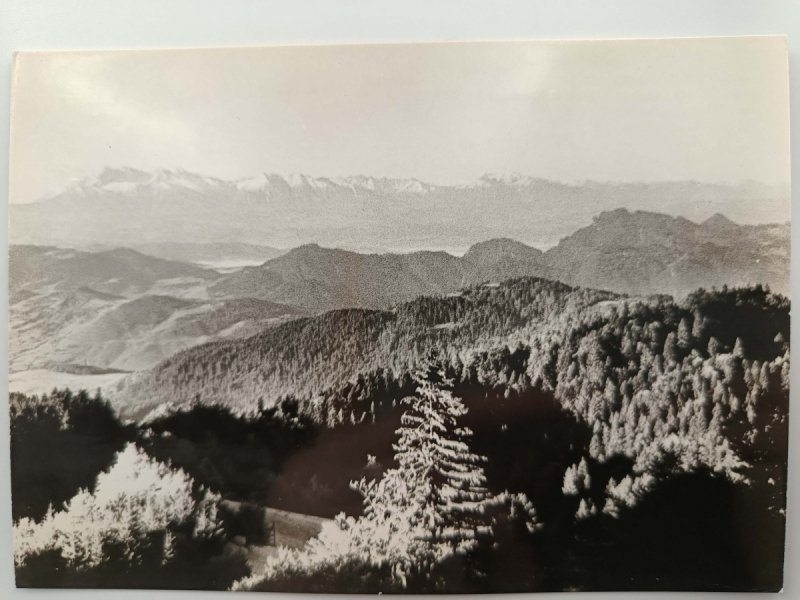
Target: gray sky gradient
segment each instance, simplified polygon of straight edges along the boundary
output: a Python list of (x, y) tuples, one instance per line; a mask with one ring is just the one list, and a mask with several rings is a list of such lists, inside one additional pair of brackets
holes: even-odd
[(780, 185), (789, 181), (788, 78), (785, 39), (756, 37), (612, 42), (544, 42), (326, 46), (76, 53), (24, 53), (17, 56), (14, 74), (10, 202), (30, 202), (59, 191), (76, 179), (95, 175), (107, 166), (130, 166), (144, 169), (181, 168), (231, 180), (269, 172), (335, 176), (362, 173), (376, 176), (413, 177), (439, 184), (468, 183), (486, 172), (515, 173), (571, 182), (589, 179), (607, 181), (697, 180), (711, 182), (732, 182), (749, 179)]

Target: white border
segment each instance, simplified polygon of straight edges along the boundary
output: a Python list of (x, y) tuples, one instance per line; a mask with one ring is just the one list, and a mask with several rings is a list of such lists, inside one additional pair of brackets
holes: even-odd
[[(87, 0), (0, 0), (0, 188), (6, 201), (0, 204), (0, 219), (7, 223), (9, 92), (11, 53), (15, 50), (144, 48), (260, 45), (271, 44), (477, 40), (673, 37), (788, 34), (790, 54), (794, 149), (791, 173), (794, 181), (793, 206), (800, 202), (800, 163), (797, 150), (800, 133), (800, 0), (499, 0), (481, 2), (476, 0)], [(0, 598), (90, 600), (107, 598), (160, 600), (194, 598), (198, 592), (177, 592), (84, 590), (64, 591), (16, 590), (13, 586), (10, 534), (8, 411), (0, 408)], [(792, 372), (792, 394), (789, 496), (789, 524), (784, 597), (800, 599), (800, 518), (800, 485), (797, 460), (800, 419), (795, 390), (800, 389), (800, 368)], [(7, 382), (7, 293), (0, 294), (0, 308), (6, 317), (0, 320), (0, 381)], [(793, 229), (793, 296), (800, 299), (800, 281), (796, 275), (800, 233)], [(0, 289), (7, 290), (7, 261), (0, 261)], [(726, 594), (684, 594), (677, 598), (724, 598)], [(675, 598), (672, 594), (630, 594), (626, 597)], [(587, 595), (558, 594), (559, 600), (586, 600)], [(203, 592), (199, 598), (230, 598), (230, 594)], [(753, 594), (736, 594), (737, 600), (765, 597)], [(792, 322), (792, 337), (796, 344), (799, 322)], [(546, 599), (549, 593), (531, 596), (533, 600)], [(591, 594), (614, 599), (621, 594)], [(272, 594), (295, 599), (301, 595)], [(3, 247), (8, 232), (2, 227)]]

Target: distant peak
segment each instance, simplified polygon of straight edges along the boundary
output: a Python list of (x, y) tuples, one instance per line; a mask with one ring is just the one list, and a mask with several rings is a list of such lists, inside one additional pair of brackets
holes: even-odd
[(465, 258), (474, 257), (480, 255), (528, 255), (526, 256), (542, 254), (541, 250), (510, 238), (493, 238), (488, 240), (476, 243), (471, 246), (464, 255)]
[(618, 208), (612, 210), (602, 211), (593, 218), (594, 222), (607, 222), (630, 218), (633, 213), (626, 208)]
[(334, 180), (337, 184), (349, 187), (364, 189), (370, 191), (393, 192), (400, 192), (418, 194), (425, 194), (433, 190), (436, 186), (419, 180), (414, 178), (398, 178), (376, 177), (358, 174), (340, 178)]
[(289, 185), (287, 181), (278, 174), (270, 173), (261, 173), (253, 177), (238, 180), (234, 183), (238, 189), (244, 191), (261, 191), (273, 186), (285, 187)]
[(292, 187), (318, 187), (318, 180), (305, 174), (299, 173), (289, 173), (285, 178), (286, 182)]
[(509, 186), (525, 186), (535, 182), (536, 179), (522, 174), (518, 172), (513, 172), (509, 174), (486, 173), (481, 176), (478, 181), (478, 185), (497, 185), (497, 184)]
[(324, 253), (336, 252), (336, 250), (329, 248), (325, 248), (316, 243), (307, 243), (294, 247), (277, 259), (279, 260), (285, 257), (300, 256), (318, 256)]
[(484, 247), (528, 247), (528, 246), (514, 239), (503, 237), (499, 237), (497, 238), (493, 238), (473, 244), (469, 249)]
[(159, 169), (151, 172), (131, 167), (107, 167), (95, 177), (89, 177), (79, 180), (72, 189), (128, 194), (138, 193), (143, 186), (158, 189), (180, 188), (193, 190), (197, 192), (215, 188), (226, 183), (218, 178), (204, 176), (181, 168), (175, 169)]
[(706, 227), (713, 227), (717, 228), (722, 227), (736, 227), (737, 224), (724, 215), (718, 212), (714, 214), (703, 222), (702, 225)]
[(150, 180), (152, 175), (142, 170), (130, 167), (106, 167), (96, 178), (97, 183), (104, 185), (117, 182), (144, 182)]
[(110, 249), (101, 251), (98, 254), (109, 256), (120, 257), (144, 257), (145, 255), (137, 251), (127, 247), (116, 247)]

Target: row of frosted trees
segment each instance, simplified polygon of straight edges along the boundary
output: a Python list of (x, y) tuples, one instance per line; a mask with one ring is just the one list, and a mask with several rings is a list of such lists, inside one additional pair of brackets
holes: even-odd
[[(363, 513), (358, 517), (340, 515), (301, 551), (281, 548), (277, 557), (268, 561), (264, 577), (241, 580), (238, 588), (296, 589), (319, 582), (321, 591), (440, 590), (453, 584), (442, 571), (444, 564), (459, 562), (461, 571), (479, 574), (481, 566), (474, 559), (480, 549), (490, 547), (496, 516), (513, 511), (531, 532), (538, 526), (534, 509), (524, 496), (492, 495), (487, 489), (484, 471), (485, 457), (473, 453), (468, 445), (472, 432), (458, 423), (468, 410), (453, 392), (453, 382), (441, 361), (434, 354), (413, 374), (414, 394), (403, 399), (401, 422), (393, 448), (395, 464), (376, 479), (363, 478), (350, 484), (363, 497)], [(187, 473), (150, 457), (133, 442), (127, 442), (90, 486), (80, 488), (69, 500), (47, 509), (43, 516), (23, 517), (14, 523), (14, 555), (19, 585), (143, 587), (225, 587), (248, 571), (241, 557), (225, 556), (226, 534), (218, 509), (221, 497), (196, 484)], [(69, 397), (19, 398), (13, 403), (16, 429), (43, 425), (42, 414), (55, 409), (59, 416), (53, 436), (64, 435), (63, 428), (70, 429), (70, 413), (58, 408), (80, 406)], [(82, 402), (106, 408), (103, 400), (80, 397)], [(211, 559), (214, 569), (204, 567)]]
[(13, 541), (16, 582), (19, 587), (116, 587), (226, 589), (231, 583), (249, 572), (243, 556), (236, 556), (227, 551), (227, 538), (219, 508), (220, 496), (197, 483), (186, 472), (149, 456), (133, 440), (133, 431), (119, 422), (109, 405), (102, 397), (64, 390), (41, 396), (10, 395), (13, 506), (14, 510)]

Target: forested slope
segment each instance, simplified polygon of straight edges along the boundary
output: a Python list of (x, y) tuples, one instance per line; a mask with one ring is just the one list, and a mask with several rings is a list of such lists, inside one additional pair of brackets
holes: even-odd
[[(636, 589), (775, 590), (780, 584), (784, 532), (789, 381), (789, 302), (758, 287), (732, 290), (699, 291), (679, 305), (664, 297), (642, 299), (610, 298), (565, 309), (556, 320), (518, 328), (501, 343), (447, 357), (447, 375), (469, 412), (461, 423), (473, 430), (472, 449), (486, 456), (486, 482), (493, 493), (523, 494), (532, 502), (543, 528), (533, 534), (504, 531), (502, 563), (491, 562), (491, 590)], [(224, 486), (242, 497), (293, 510), (332, 517), (340, 510), (359, 515), (359, 499), (346, 484), (360, 477), (377, 477), (393, 465), (392, 443), (405, 398), (416, 392), (408, 369), (378, 368), (301, 401), (283, 398), (275, 408), (260, 408), (221, 436), (209, 417), (222, 409), (196, 406), (142, 425), (153, 429), (152, 450), (161, 456), (174, 456), (192, 475), (215, 486), (224, 473)], [(247, 460), (230, 461), (219, 445), (245, 448), (251, 441), (247, 422), (278, 418), (290, 423), (316, 423), (313, 442), (288, 455), (272, 451), (263, 454), (282, 458), (255, 479), (247, 477)], [(435, 299), (427, 299), (430, 321), (405, 321), (419, 325), (447, 317)], [(515, 326), (497, 313), (493, 314), (498, 331)], [(207, 427), (185, 426), (207, 413)], [(506, 286), (479, 290), (491, 295)], [(509, 282), (510, 289), (532, 281)], [(186, 452), (190, 439), (197, 450)]]
[(199, 399), (206, 403), (220, 403), (253, 410), (260, 401), (268, 405), (287, 393), (306, 400), (331, 387), (341, 386), (363, 374), (379, 369), (401, 374), (431, 347), (441, 347), (446, 354), (453, 356), (529, 338), (536, 331), (548, 331), (563, 320), (596, 303), (617, 298), (612, 293), (575, 288), (556, 282), (533, 278), (520, 278), (503, 283), (473, 287), (448, 296), (422, 297), (385, 312), (357, 309), (335, 310), (316, 317), (295, 320), (243, 340), (205, 344), (176, 354), (149, 371), (132, 376), (112, 394), (114, 402), (124, 414), (141, 416), (150, 408), (166, 402), (181, 404)]
[[(440, 350), (459, 385), (481, 389), (498, 389), (517, 394), (533, 389), (551, 392), (560, 406), (592, 430), (587, 455), (600, 464), (615, 456), (632, 460), (628, 480), (610, 482), (602, 501), (611, 500), (607, 510), (646, 490), (652, 473), (711, 470), (733, 481), (749, 481), (752, 462), (773, 465), (760, 470), (758, 485), (770, 485), (778, 494), (786, 482), (780, 457), (786, 448), (789, 372), (789, 301), (760, 287), (694, 293), (680, 304), (667, 297), (627, 298), (538, 279), (522, 278), (498, 285), (472, 288), (448, 297), (423, 297), (389, 311), (343, 310), (294, 321), (244, 340), (214, 343), (180, 352), (147, 373), (126, 379), (113, 400), (125, 415), (144, 416), (152, 407), (196, 403), (225, 405), (247, 413), (290, 397), (296, 399), (301, 412), (325, 427), (381, 420), (410, 389), (409, 371), (432, 347)], [(604, 509), (591, 503), (585, 510)]]
[[(242, 341), (211, 344), (176, 355), (143, 378), (129, 381), (123, 392), (146, 402), (127, 411), (143, 413), (154, 399), (170, 399), (194, 375), (202, 381), (176, 410), (165, 404), (135, 427), (137, 443), (156, 460), (172, 464), (223, 497), (329, 517), (341, 511), (358, 516), (361, 502), (348, 483), (363, 477), (379, 477), (396, 463), (392, 445), (407, 398), (415, 393), (414, 366), (437, 346), (453, 391), (468, 410), (460, 424), (472, 429), (471, 450), (487, 457), (485, 472), (489, 492), (528, 498), (538, 519), (535, 530), (497, 527), (498, 550), (484, 567), (488, 584), (493, 591), (593, 589), (775, 590), (780, 587), (784, 537), (789, 383), (789, 301), (760, 287), (698, 291), (680, 304), (667, 297), (628, 298), (537, 279), (518, 279), (445, 297), (421, 298), (390, 311), (345, 310), (299, 320)], [(34, 497), (14, 508), (42, 513), (47, 503)], [(57, 499), (61, 502), (86, 474), (80, 472)], [(37, 408), (37, 400), (17, 399), (17, 405)], [(38, 447), (38, 437), (27, 435), (28, 448)]]

